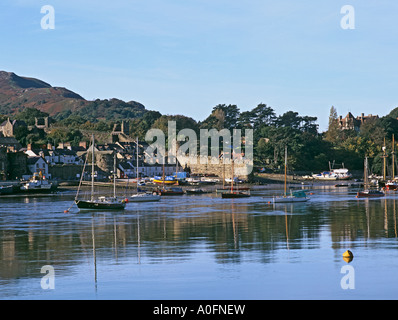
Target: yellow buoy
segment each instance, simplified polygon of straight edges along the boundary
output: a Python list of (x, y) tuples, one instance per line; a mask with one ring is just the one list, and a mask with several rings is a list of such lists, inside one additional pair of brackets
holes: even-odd
[(349, 250), (348, 250), (344, 252), (343, 255), (343, 260), (349, 263), (350, 262), (353, 260), (353, 253)]

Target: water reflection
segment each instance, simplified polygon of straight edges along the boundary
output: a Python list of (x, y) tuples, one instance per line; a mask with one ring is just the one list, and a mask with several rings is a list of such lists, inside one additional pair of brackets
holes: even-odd
[(135, 265), (178, 264), (189, 263), (202, 254), (205, 260), (221, 265), (233, 265), (247, 263), (275, 264), (277, 252), (303, 252), (326, 247), (338, 251), (370, 245), (384, 248), (397, 248), (397, 200), (395, 196), (388, 196), (382, 199), (371, 199), (357, 200), (348, 191), (329, 192), (318, 190), (309, 203), (300, 204), (281, 204), (274, 206), (260, 196), (255, 195), (248, 199), (234, 199), (226, 201), (217, 197), (202, 196), (173, 198), (154, 204), (132, 204), (122, 213), (97, 212), (91, 213), (63, 213), (63, 209), (69, 206), (69, 199), (60, 198), (14, 199), (0, 199), (0, 273), (1, 287), (9, 285), (24, 278), (38, 278), (42, 276), (38, 271), (45, 264), (53, 265), (59, 274), (69, 275), (81, 266), (91, 266), (96, 290), (98, 283), (98, 273), (110, 265)]

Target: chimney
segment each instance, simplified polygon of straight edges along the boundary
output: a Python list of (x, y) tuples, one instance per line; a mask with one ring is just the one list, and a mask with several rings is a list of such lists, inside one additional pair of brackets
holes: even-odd
[(27, 150), (32, 150), (32, 144), (27, 144)]
[(79, 147), (81, 147), (85, 149), (87, 149), (87, 142), (85, 141), (80, 141), (79, 143)]
[(51, 143), (48, 143), (47, 146), (47, 150), (52, 150), (53, 148)]

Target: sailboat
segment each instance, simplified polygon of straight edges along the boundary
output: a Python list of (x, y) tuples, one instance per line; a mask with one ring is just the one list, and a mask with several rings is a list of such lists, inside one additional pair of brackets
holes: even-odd
[(306, 194), (305, 191), (301, 190), (293, 192), (291, 192), (289, 196), (287, 193), (287, 147), (285, 147), (285, 162), (284, 183), (284, 194), (281, 196), (276, 196), (273, 198), (273, 202), (276, 203), (284, 203), (301, 202), (305, 202), (309, 200), (309, 199)]
[(222, 198), (239, 198), (250, 197), (250, 193), (248, 192), (243, 192), (236, 190), (235, 191), (233, 186), (234, 182), (234, 160), (232, 155), (232, 175), (231, 184), (231, 188), (229, 192), (224, 192), (220, 195), (222, 195)]
[(367, 157), (365, 157), (364, 166), (364, 190), (358, 192), (356, 197), (358, 198), (367, 197), (380, 197), (385, 195), (382, 191), (374, 189), (370, 189), (369, 187), (368, 168), (368, 161)]
[(139, 179), (139, 145), (138, 138), (137, 136), (136, 145), (136, 173), (137, 189), (137, 193), (131, 196), (129, 200), (129, 202), (152, 202), (159, 201), (161, 197), (158, 194), (154, 193), (139, 193), (138, 183)]
[[(386, 182), (385, 185), (385, 189), (391, 191), (397, 191), (398, 189), (398, 183), (395, 178), (395, 152), (394, 148), (395, 142), (394, 135), (392, 135), (392, 153), (391, 151), (392, 159), (392, 179)], [(386, 180), (385, 177), (385, 167), (386, 167), (385, 163), (386, 159), (385, 150), (385, 145), (383, 148), (384, 155), (383, 153), (384, 163), (384, 176), (383, 174), (384, 181)]]
[(162, 189), (159, 190), (160, 195), (163, 196), (168, 196), (183, 195), (184, 193), (183, 189), (179, 187), (177, 187), (165, 188), (165, 184), (167, 183), (165, 179), (165, 166), (164, 168), (165, 162), (165, 157), (163, 157), (163, 170), (162, 181), (163, 185)]
[(77, 200), (79, 189), (75, 199), (76, 206), (81, 210), (121, 210), (125, 209), (126, 203), (124, 200), (119, 200), (116, 196), (116, 156), (114, 159), (113, 185), (114, 192), (113, 197), (100, 196), (96, 199), (94, 196), (94, 171), (95, 173), (94, 166), (95, 162), (94, 145), (94, 135), (92, 135), (92, 161), (91, 184), (91, 196), (90, 200)]

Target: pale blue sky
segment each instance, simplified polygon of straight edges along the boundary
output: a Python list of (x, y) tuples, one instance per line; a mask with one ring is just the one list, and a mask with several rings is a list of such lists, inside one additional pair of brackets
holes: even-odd
[[(126, 101), (133, 100), (143, 103), (148, 109), (157, 110), (164, 114), (184, 114), (201, 121), (210, 114), (212, 108), (219, 103), (236, 104), (243, 111), (252, 109), (259, 103), (266, 103), (279, 114), (292, 110), (302, 115), (317, 116), (321, 131), (326, 129), (330, 107), (334, 105), (343, 117), (350, 111), (355, 115), (372, 113), (384, 116), (398, 105), (398, 61), (398, 3), (393, 1), (353, 0), (345, 1), (333, 0), (313, 1), (281, 0), (277, 1), (257, 0), (240, 1), (230, 0), (117, 0), (109, 1), (87, 0), (0, 0), (0, 29), (1, 35), (0, 70), (11, 71), (23, 76), (36, 77), (55, 86), (67, 87), (87, 99), (119, 98)], [(340, 26), (341, 6), (351, 4), (355, 10), (355, 30), (343, 30)], [(55, 10), (55, 30), (42, 30), (39, 23), (44, 15), (39, 12), (43, 5), (52, 5)]]

